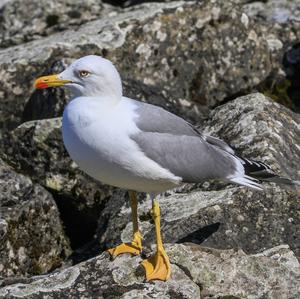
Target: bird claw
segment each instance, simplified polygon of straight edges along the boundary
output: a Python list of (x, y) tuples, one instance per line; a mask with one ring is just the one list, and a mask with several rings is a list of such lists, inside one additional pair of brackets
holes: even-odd
[(155, 280), (160, 280), (165, 281), (169, 279), (171, 272), (171, 268), (169, 259), (165, 251), (163, 250), (158, 250), (155, 255), (154, 255), (147, 259), (142, 262), (142, 266), (144, 267), (146, 274), (146, 281)]
[(132, 255), (140, 255), (142, 251), (142, 242), (141, 244), (142, 237), (140, 233), (138, 232), (137, 231), (134, 235), (133, 241), (129, 243), (123, 243), (113, 248), (107, 250), (111, 257), (111, 259), (115, 259), (118, 255), (125, 253), (128, 253)]

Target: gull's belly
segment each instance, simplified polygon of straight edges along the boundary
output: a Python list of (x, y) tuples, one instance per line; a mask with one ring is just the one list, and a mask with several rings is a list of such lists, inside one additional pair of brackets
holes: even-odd
[(122, 115), (123, 119), (113, 115), (103, 114), (103, 118), (93, 121), (90, 116), (85, 115), (85, 111), (76, 110), (76, 113), (67, 107), (64, 113), (62, 130), (63, 132), (63, 140), (66, 148), (72, 159), (78, 164), (79, 168), (94, 178), (104, 183), (122, 188), (145, 192), (162, 192), (176, 186), (178, 182), (177, 178), (154, 162), (145, 157), (133, 140), (130, 139), (129, 132), (125, 132), (124, 128), (130, 128), (129, 124), (121, 123), (126, 121), (126, 114)]
[[(174, 182), (163, 177), (159, 178), (155, 172), (142, 173), (138, 171), (138, 168), (143, 166), (132, 156), (131, 148), (122, 148), (119, 152), (118, 149), (120, 146), (117, 139), (110, 139), (115, 145), (108, 150), (106, 145), (101, 146), (101, 140), (105, 140), (106, 143), (109, 136), (98, 136), (102, 134), (97, 134), (100, 142), (97, 142), (97, 147), (89, 144), (77, 134), (69, 128), (63, 127), (63, 137), (66, 148), (71, 157), (84, 172), (96, 179), (104, 183), (118, 187), (133, 190), (144, 192), (162, 192), (175, 186)], [(126, 151), (126, 159), (122, 158), (122, 153)], [(85, 131), (85, 136), (89, 136), (88, 132)]]

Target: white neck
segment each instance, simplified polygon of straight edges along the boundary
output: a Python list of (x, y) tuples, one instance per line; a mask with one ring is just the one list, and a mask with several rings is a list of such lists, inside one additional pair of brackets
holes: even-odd
[(121, 102), (122, 98), (123, 97), (109, 96), (91, 96), (75, 95), (73, 94), (70, 100), (74, 100), (77, 98), (86, 98), (87, 101), (97, 102), (102, 105), (101, 106), (109, 108), (114, 106)]

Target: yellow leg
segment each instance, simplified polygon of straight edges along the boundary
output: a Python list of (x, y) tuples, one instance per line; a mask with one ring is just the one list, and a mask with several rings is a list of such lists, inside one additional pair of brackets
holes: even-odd
[(142, 249), (142, 237), (140, 231), (139, 233), (138, 225), (137, 204), (138, 206), (136, 195), (137, 194), (133, 191), (129, 191), (130, 203), (132, 212), (133, 230), (133, 238), (132, 242), (128, 243), (123, 243), (113, 248), (107, 250), (113, 259), (119, 255), (120, 254), (125, 253), (129, 253), (133, 255), (138, 255), (141, 253)]
[(146, 281), (155, 280), (161, 280), (165, 281), (169, 279), (171, 272), (171, 268), (170, 264), (169, 259), (164, 249), (161, 236), (160, 225), (160, 208), (158, 202), (154, 201), (152, 209), (152, 214), (155, 225), (156, 232), (157, 250), (155, 254), (151, 257), (143, 261), (142, 264), (145, 269), (146, 273)]

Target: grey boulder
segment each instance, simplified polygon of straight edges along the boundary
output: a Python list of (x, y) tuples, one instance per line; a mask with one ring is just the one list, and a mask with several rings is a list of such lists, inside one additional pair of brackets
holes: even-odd
[(0, 277), (12, 277), (36, 275), (48, 272), (61, 265), (70, 254), (71, 250), (68, 239), (65, 235), (56, 204), (51, 194), (38, 184), (34, 184), (29, 178), (17, 173), (0, 159), (0, 200), (1, 204), (0, 211)]
[(89, 0), (84, 2), (76, 0), (59, 0), (53, 1), (51, 0), (46, 3), (44, 1), (32, 0), (23, 1), (21, 0), (15, 0), (11, 1), (8, 1), (2, 5), (0, 4), (1, 13), (0, 28), (0, 48), (8, 47), (13, 45), (22, 44), (32, 40), (38, 39), (56, 32), (60, 32), (74, 26), (75, 28), (84, 23), (103, 16), (104, 12), (104, 8), (101, 0), (99, 1)]
[(295, 180), (300, 180), (300, 173), (298, 160), (300, 156), (300, 149), (298, 145), (300, 142), (300, 132), (299, 127), (300, 119), (300, 115), (273, 101), (269, 98), (259, 93), (254, 93), (238, 98), (219, 107), (212, 111), (208, 120), (205, 125), (204, 132), (221, 138), (232, 146), (235, 150), (246, 158), (256, 159), (266, 163), (276, 172), (281, 175), (289, 177)]
[(299, 66), (299, 53), (291, 54), (293, 47), (299, 47), (300, 33), (300, 10), (299, 1), (295, 0), (284, 0), (280, 1), (274, 0), (249, 2), (242, 6), (242, 10), (252, 19), (257, 23), (263, 33), (268, 46), (272, 66), (272, 70), (266, 80), (259, 85), (258, 89), (278, 102), (281, 103), (295, 111), (300, 112), (300, 102), (299, 97), (300, 91), (298, 81), (299, 76), (298, 72)]
[(112, 299), (123, 298), (159, 298), (166, 299), (183, 298), (188, 299), (205, 298), (235, 298), (240, 299), (245, 298), (249, 299), (264, 298), (285, 298), (294, 299), (299, 298), (299, 280), (300, 270), (299, 263), (291, 250), (285, 245), (279, 246), (255, 255), (246, 255), (243, 251), (225, 250), (216, 250), (205, 248), (195, 245), (167, 245), (167, 249), (172, 265), (172, 272), (171, 279), (166, 282), (156, 281), (149, 283), (143, 283), (144, 275), (140, 265), (141, 258), (123, 255), (112, 261), (104, 254), (72, 267), (59, 270), (51, 274), (40, 277), (33, 277), (28, 281), (18, 283), (5, 286), (0, 289), (1, 298), (88, 298), (108, 298)]
[[(29, 107), (41, 108), (31, 117), (38, 118), (58, 116), (65, 101), (64, 94), (60, 93), (54, 94), (44, 109), (40, 104), (42, 97), (35, 95), (32, 87), (33, 79), (50, 71), (55, 64), (64, 65), (84, 55), (97, 54), (114, 61), (123, 78), (143, 83), (136, 85), (142, 93), (144, 86), (156, 87), (169, 101), (169, 105), (180, 111), (181, 106), (185, 112), (188, 106), (199, 115), (206, 114), (211, 107), (245, 90), (253, 88), (267, 77), (270, 71), (268, 48), (258, 26), (253, 22), (232, 2), (217, 1), (189, 2), (178, 2), (145, 4), (128, 9), (119, 14), (109, 13), (102, 18), (82, 25), (77, 30), (71, 29), (26, 44), (0, 50), (0, 63), (2, 82), (0, 89), (1, 100), (0, 107), (0, 128), (7, 130), (16, 127), (25, 119), (30, 120)], [(50, 97), (44, 92), (45, 99)]]

